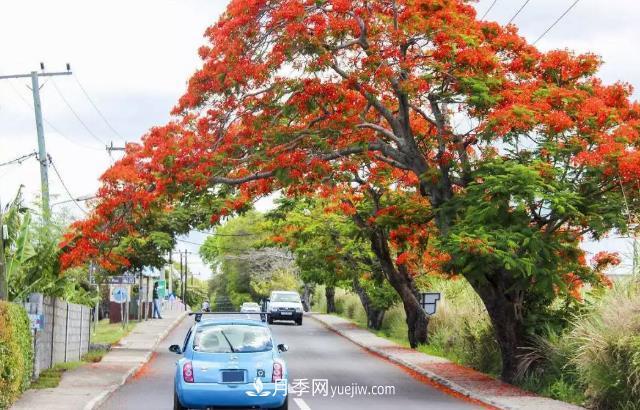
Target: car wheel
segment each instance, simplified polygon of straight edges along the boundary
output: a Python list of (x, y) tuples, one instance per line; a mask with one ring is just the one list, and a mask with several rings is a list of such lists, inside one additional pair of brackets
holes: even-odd
[(298, 326), (301, 326), (303, 321), (302, 317), (300, 318), (295, 321)]
[(273, 324), (273, 318), (271, 317), (269, 317), (267, 321), (268, 321), (268, 324)]
[(174, 389), (174, 405), (173, 409), (176, 410), (187, 410), (187, 408), (183, 406), (182, 405), (180, 402), (177, 394)]
[(288, 396), (287, 396), (282, 406), (276, 408), (276, 410), (288, 410)]

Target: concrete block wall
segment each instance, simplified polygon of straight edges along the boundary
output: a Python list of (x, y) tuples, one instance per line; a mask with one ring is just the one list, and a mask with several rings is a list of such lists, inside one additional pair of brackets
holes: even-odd
[[(44, 314), (44, 329), (35, 333), (34, 377), (38, 376), (41, 371), (52, 367), (57, 363), (77, 361), (88, 351), (90, 340), (90, 330), (91, 308), (87, 306), (68, 303), (62, 299), (34, 294), (29, 297), (30, 301), (25, 305), (30, 313)], [(42, 303), (38, 304), (41, 297)]]

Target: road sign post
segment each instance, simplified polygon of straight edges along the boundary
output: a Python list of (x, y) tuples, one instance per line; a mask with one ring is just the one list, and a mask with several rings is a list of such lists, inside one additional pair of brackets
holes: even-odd
[(128, 312), (125, 312), (125, 308), (129, 305), (128, 304), (130, 297), (130, 292), (129, 285), (112, 284), (110, 287), (110, 301), (120, 304), (120, 309), (121, 321), (124, 329), (126, 327), (126, 323), (128, 316)]
[(441, 292), (425, 292), (420, 294), (421, 299), (420, 302), (422, 307), (427, 315), (431, 316), (435, 314), (437, 310), (437, 304), (439, 300), (440, 302), (441, 296)]

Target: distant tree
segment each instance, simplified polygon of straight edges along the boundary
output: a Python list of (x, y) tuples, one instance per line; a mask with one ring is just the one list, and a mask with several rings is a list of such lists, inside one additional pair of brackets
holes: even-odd
[(303, 282), (325, 285), (327, 302), (327, 313), (335, 313), (334, 286), (345, 285), (359, 296), (367, 317), (367, 325), (375, 330), (381, 327), (386, 310), (398, 301), (398, 296), (386, 279), (369, 243), (366, 232), (361, 231), (351, 218), (340, 212), (336, 213), (330, 201), (307, 197), (294, 200), (284, 199), (279, 202), (279, 207), (266, 216), (271, 222), (270, 228), (275, 234), (269, 239), (275, 243), (289, 247), (295, 256)]

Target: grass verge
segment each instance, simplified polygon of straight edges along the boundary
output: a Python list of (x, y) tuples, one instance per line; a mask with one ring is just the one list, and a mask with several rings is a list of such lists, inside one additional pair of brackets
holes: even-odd
[(94, 333), (92, 333), (91, 340), (91, 344), (105, 344), (112, 345), (117, 343), (124, 337), (128, 335), (138, 322), (136, 321), (132, 321), (124, 328), (121, 323), (115, 323), (111, 324), (107, 318), (98, 322)]
[(31, 383), (30, 388), (35, 389), (39, 389), (54, 388), (58, 386), (62, 377), (63, 373), (69, 370), (72, 370), (84, 364), (84, 362), (80, 361), (76, 361), (74, 362), (60, 363), (54, 366), (53, 368), (42, 371), (38, 379)]

